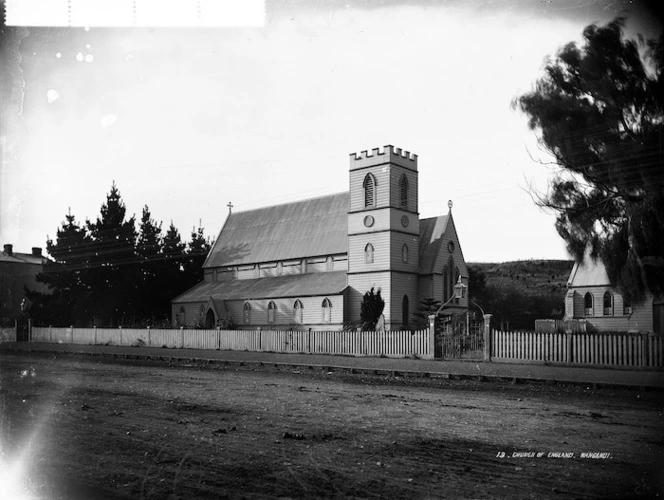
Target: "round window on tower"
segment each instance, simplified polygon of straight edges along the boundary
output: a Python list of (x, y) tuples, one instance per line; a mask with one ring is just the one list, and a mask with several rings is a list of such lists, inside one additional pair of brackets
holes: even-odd
[(408, 227), (409, 223), (409, 219), (408, 216), (404, 215), (403, 215), (401, 219), (401, 223), (403, 227)]
[(367, 227), (372, 227), (374, 223), (374, 217), (370, 215), (367, 215), (364, 219), (364, 225)]

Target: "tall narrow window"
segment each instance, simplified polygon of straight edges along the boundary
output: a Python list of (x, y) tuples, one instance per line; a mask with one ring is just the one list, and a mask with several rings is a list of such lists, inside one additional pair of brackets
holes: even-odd
[(250, 305), (247, 301), (244, 306), (244, 310), (243, 319), (244, 324), (250, 324), (251, 316), (251, 307)]
[(449, 285), (448, 268), (444, 266), (443, 273), (443, 303), (445, 303), (449, 298), (449, 291), (448, 287)]
[(400, 185), (400, 208), (407, 208), (408, 204), (408, 179), (404, 173), (401, 177), (399, 187)]
[(612, 315), (613, 313), (613, 304), (611, 292), (606, 291), (603, 297), (603, 315), (608, 316)]
[(409, 299), (407, 295), (404, 295), (402, 302), (402, 327), (407, 327), (409, 323)]
[(585, 316), (592, 316), (593, 314), (593, 296), (589, 292), (585, 294), (584, 299), (584, 308)]
[(623, 298), (623, 313), (624, 315), (628, 315), (632, 314), (632, 309), (631, 300), (629, 297), (625, 296)]
[(294, 322), (298, 324), (302, 324), (303, 322), (303, 306), (299, 299), (294, 304)]
[(374, 249), (371, 243), (368, 243), (365, 248), (365, 263), (370, 264), (374, 262)]
[(334, 268), (333, 258), (332, 256), (328, 256), (326, 260), (326, 270), (328, 271), (332, 271)]
[(276, 306), (274, 302), (270, 301), (268, 305), (267, 313), (267, 317), (268, 323), (274, 323), (275, 321)]
[(325, 298), (322, 303), (322, 322), (325, 323), (330, 323), (331, 321), (331, 307), (332, 307), (331, 303), (329, 299)]
[[(454, 279), (454, 284), (455, 286), (458, 282), (460, 277), (460, 272), (458, 268), (455, 268)], [(455, 304), (459, 304), (460, 302), (460, 297), (456, 297), (456, 295), (455, 296)], [(452, 293), (454, 293), (456, 294), (456, 291)]]
[(363, 186), (364, 190), (365, 199), (364, 200), (364, 206), (369, 207), (374, 206), (376, 201), (376, 180), (372, 174), (367, 174), (364, 180)]
[(403, 244), (402, 249), (402, 262), (404, 263), (408, 263), (408, 257), (409, 259), (408, 252), (408, 248), (407, 244)]
[(454, 261), (451, 255), (448, 260), (448, 299), (452, 299), (454, 295), (454, 285), (456, 284), (455, 277), (455, 271)]

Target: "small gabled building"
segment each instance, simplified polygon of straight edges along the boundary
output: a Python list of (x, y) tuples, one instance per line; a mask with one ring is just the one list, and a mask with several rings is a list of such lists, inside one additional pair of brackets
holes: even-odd
[(446, 302), (450, 300), (449, 309), (466, 310), (468, 298), (452, 299), (454, 285), (459, 281), (468, 286), (468, 273), (451, 212), (450, 202), (448, 214), (425, 219), (419, 219), (417, 155), (386, 145), (383, 150), (350, 154), (350, 191), (342, 193), (241, 212), (230, 213), (204, 264), (204, 280), (172, 301), (172, 319), (174, 324), (184, 326), (202, 325), (212, 327), (230, 322), (240, 328), (336, 330), (359, 324), (362, 296), (371, 289), (380, 290), (385, 303), (385, 327), (392, 330), (409, 329), (420, 300), (430, 298)]
[(12, 321), (19, 318), (27, 306), (26, 302), (25, 289), (33, 290), (41, 292), (47, 292), (47, 285), (37, 282), (36, 278), (38, 274), (42, 272), (45, 258), (42, 254), (42, 249), (34, 246), (31, 253), (14, 252), (12, 244), (5, 244), (0, 255), (0, 321)]
[(630, 300), (622, 295), (610, 282), (605, 267), (601, 261), (586, 256), (582, 262), (575, 262), (567, 284), (567, 292), (565, 300), (565, 319), (585, 319), (590, 331), (607, 332), (652, 332), (660, 334), (664, 334), (664, 298), (659, 298), (648, 295), (642, 304), (632, 304)]

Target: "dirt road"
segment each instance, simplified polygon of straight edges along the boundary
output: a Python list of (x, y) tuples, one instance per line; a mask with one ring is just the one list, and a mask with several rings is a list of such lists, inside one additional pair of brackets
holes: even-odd
[(651, 498), (664, 493), (664, 411), (661, 393), (579, 387), (373, 377), (311, 370), (242, 367), (216, 368), (190, 363), (167, 367), (164, 363), (2, 354), (0, 360), (0, 499), (13, 492), (25, 493), (24, 498), (262, 498), (285, 497), (438, 498)]

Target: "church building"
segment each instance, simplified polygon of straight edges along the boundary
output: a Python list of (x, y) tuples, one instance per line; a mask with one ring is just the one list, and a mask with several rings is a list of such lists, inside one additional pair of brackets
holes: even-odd
[(232, 325), (238, 329), (296, 329), (335, 330), (359, 326), (361, 300), (369, 289), (380, 290), (384, 303), (385, 330), (401, 330), (414, 328), (414, 314), (421, 300), (431, 298), (447, 304), (442, 312), (464, 311), (468, 308), (467, 297), (453, 298), (455, 284), (459, 281), (468, 286), (468, 273), (452, 216), (450, 201), (447, 215), (419, 219), (418, 200), (418, 155), (389, 146), (350, 155), (350, 191), (252, 210), (230, 213), (204, 264), (204, 280), (172, 301), (172, 324), (188, 327), (197, 325), (209, 328)]

